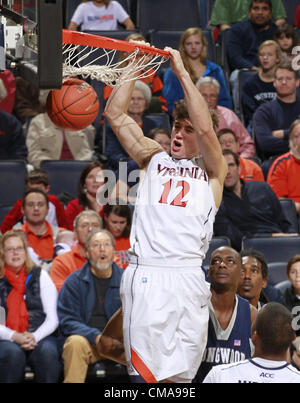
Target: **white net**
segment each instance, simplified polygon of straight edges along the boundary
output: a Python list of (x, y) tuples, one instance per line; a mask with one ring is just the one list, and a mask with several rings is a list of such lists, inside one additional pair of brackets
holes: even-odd
[(110, 50), (102, 48), (89, 46), (84, 46), (69, 44), (65, 44), (63, 47), (64, 62), (63, 67), (63, 79), (79, 76), (86, 78), (95, 79), (101, 81), (110, 86), (122, 85), (126, 82), (137, 79), (141, 79), (149, 76), (155, 73), (159, 68), (167, 59), (160, 55), (151, 55), (140, 52), (137, 47), (132, 53), (127, 54), (120, 62), (119, 57), (120, 52), (116, 50)]

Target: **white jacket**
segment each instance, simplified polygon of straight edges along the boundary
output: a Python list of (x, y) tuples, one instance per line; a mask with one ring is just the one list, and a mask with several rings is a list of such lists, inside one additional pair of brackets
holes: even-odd
[(61, 155), (63, 143), (63, 133), (65, 133), (66, 141), (75, 160), (91, 160), (93, 155), (95, 136), (95, 128), (91, 125), (84, 129), (78, 131), (62, 130), (54, 125), (46, 113), (42, 113), (33, 118), (30, 123), (27, 134), (26, 143), (28, 150), (28, 162), (38, 169), (42, 160), (59, 160)]

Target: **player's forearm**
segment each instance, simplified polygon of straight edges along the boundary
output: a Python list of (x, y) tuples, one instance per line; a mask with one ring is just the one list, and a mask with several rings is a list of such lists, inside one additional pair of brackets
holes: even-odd
[(128, 108), (134, 87), (134, 81), (132, 81), (119, 86), (114, 88), (107, 102), (105, 110), (105, 116), (111, 125), (117, 119), (121, 117), (122, 115), (127, 113)]
[(183, 89), (188, 110), (190, 119), (193, 124), (193, 126), (198, 133), (209, 133), (213, 130), (213, 126), (211, 116), (205, 100), (197, 88), (196, 88), (189, 75), (185, 70), (178, 77)]

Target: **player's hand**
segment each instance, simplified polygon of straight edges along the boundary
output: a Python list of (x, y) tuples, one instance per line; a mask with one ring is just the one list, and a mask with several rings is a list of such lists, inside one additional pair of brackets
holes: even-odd
[(164, 50), (169, 52), (170, 54), (170, 65), (174, 74), (179, 75), (185, 71), (185, 68), (179, 51), (169, 47), (165, 47), (165, 49)]

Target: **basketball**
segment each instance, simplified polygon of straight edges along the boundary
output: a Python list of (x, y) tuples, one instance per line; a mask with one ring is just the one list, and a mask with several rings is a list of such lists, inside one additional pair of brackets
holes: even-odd
[(56, 126), (62, 129), (75, 130), (73, 131), (84, 129), (94, 121), (98, 114), (99, 108), (99, 102), (97, 94), (93, 88), (93, 87), (84, 81), (76, 78), (66, 80), (60, 90), (51, 90), (48, 95), (46, 105), (46, 109), (50, 119)]

